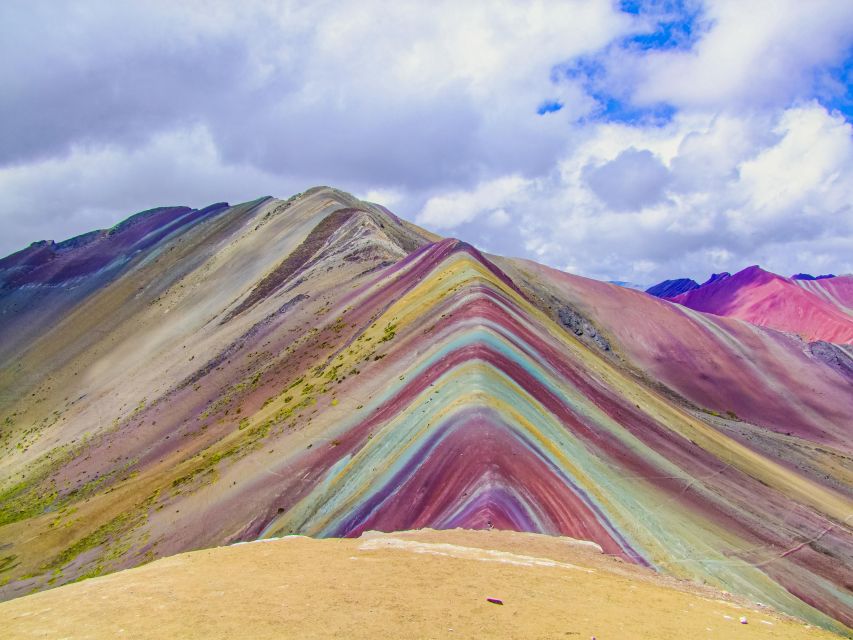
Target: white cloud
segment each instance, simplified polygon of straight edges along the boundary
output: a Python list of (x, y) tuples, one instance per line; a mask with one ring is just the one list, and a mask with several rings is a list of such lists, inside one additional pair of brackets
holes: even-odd
[(530, 185), (530, 181), (515, 175), (500, 178), (481, 183), (472, 190), (460, 190), (433, 197), (428, 200), (416, 220), (420, 224), (439, 229), (451, 229), (472, 221), (482, 214), (489, 212), (500, 217), (497, 211), (501, 209), (506, 216), (505, 208), (512, 205)]
[(681, 140), (671, 162), (675, 191), (687, 193), (701, 191), (712, 192), (717, 188), (723, 188), (726, 183), (737, 177), (739, 164), (755, 155), (757, 150), (768, 146), (779, 138), (774, 131), (773, 117), (769, 114), (753, 115), (736, 115), (723, 113), (711, 118), (701, 118), (687, 127), (690, 131)]
[[(22, 165), (36, 171), (48, 160), (84, 172), (94, 150), (107, 146), (118, 164), (138, 152), (148, 154), (157, 138), (204, 129), (218, 157), (206, 191), (239, 192), (244, 169), (278, 179), (277, 194), (319, 183), (359, 192), (378, 191), (390, 205), (387, 195), (397, 191), (397, 202), (416, 212), (428, 194), (471, 186), (480, 180), (515, 174), (529, 176), (548, 171), (565, 146), (571, 120), (587, 112), (593, 102), (575, 87), (553, 85), (548, 76), (553, 63), (594, 51), (630, 30), (633, 20), (608, 1), (546, 0), (524, 5), (486, 0), (388, 3), (378, 1), (316, 3), (291, 0), (128, 4), (96, 0), (70, 4), (14, 0), (0, 4), (0, 117), (5, 135), (0, 150), (0, 172)], [(0, 242), (0, 254), (46, 233), (15, 213), (4, 213), (0, 223), (9, 231)], [(170, 200), (189, 202), (198, 191), (188, 185), (185, 193), (141, 174), (130, 190), (148, 189), (144, 207)], [(44, 176), (39, 193), (6, 192), (26, 210), (34, 210), (46, 196), (62, 202), (70, 185)], [(138, 201), (106, 183), (87, 182), (88, 198), (115, 211)], [(543, 99), (564, 100), (565, 110), (543, 119), (535, 111)], [(179, 155), (160, 159), (174, 173), (188, 170)], [(110, 224), (115, 217), (90, 214), (84, 223)], [(81, 210), (66, 210), (65, 217), (83, 222)]]
[(486, 219), (486, 223), (489, 227), (498, 228), (507, 226), (511, 222), (511, 217), (505, 209), (501, 208), (493, 211)]
[[(220, 201), (240, 202), (266, 195), (299, 191), (299, 187), (250, 166), (227, 165), (223, 163), (207, 130), (200, 126), (187, 131), (182, 130), (157, 135), (147, 144), (132, 151), (109, 145), (74, 147), (67, 156), (0, 169), (0, 221), (24, 219), (27, 225), (4, 224), (3, 246), (12, 251), (38, 239), (60, 240), (92, 229), (108, 227), (135, 212), (161, 205), (186, 205), (200, 207)], [(152, 201), (151, 191), (157, 191), (157, 200)]]
[(815, 67), (836, 62), (849, 50), (853, 28), (853, 5), (833, 0), (753, 0), (746, 4), (740, 0), (710, 0), (705, 3), (703, 18), (709, 31), (689, 50), (652, 51), (630, 66), (636, 86), (635, 101), (646, 104), (665, 102), (681, 107), (718, 110), (778, 105), (808, 94), (813, 88)]
[(792, 210), (803, 216), (833, 216), (840, 213), (852, 217), (853, 196), (851, 174), (853, 167), (852, 126), (839, 117), (829, 117), (821, 107), (814, 106), (790, 109), (783, 114), (774, 130), (781, 138), (778, 143), (763, 150), (754, 158), (743, 163), (740, 168), (741, 186), (749, 200), (750, 219), (746, 222), (750, 229), (760, 226), (774, 216), (783, 215)]
[(598, 166), (588, 165), (584, 170), (584, 178), (592, 191), (609, 207), (616, 210), (636, 210), (659, 202), (664, 196), (664, 189), (672, 178), (668, 169), (650, 150), (638, 150), (632, 147), (623, 151), (614, 159)]
[[(740, 269), (756, 262), (786, 275), (805, 269), (853, 271), (853, 258), (848, 248), (853, 245), (853, 141), (850, 124), (816, 104), (779, 111), (774, 117), (697, 116), (679, 117), (665, 127), (645, 129), (602, 124), (588, 131), (588, 138), (560, 160), (559, 170), (544, 178), (514, 183), (511, 189), (500, 189), (501, 181), (488, 181), (469, 191), (432, 198), (425, 220), (451, 227), (461, 225), (497, 203), (512, 199), (511, 213), (529, 256), (601, 279), (624, 279), (644, 282), (683, 275), (704, 279), (712, 271)], [(588, 178), (588, 166), (608, 166), (622, 158), (640, 155), (639, 149), (648, 150), (641, 162), (653, 162), (661, 195), (636, 212), (624, 213), (622, 203), (598, 197)], [(493, 250), (511, 253), (518, 240), (511, 238)], [(605, 187), (619, 191), (618, 174)], [(739, 134), (729, 146), (719, 143), (733, 133)], [(669, 172), (672, 179), (658, 180), (660, 171)]]
[(388, 188), (371, 189), (362, 194), (355, 194), (359, 199), (382, 205), (389, 209), (392, 208), (404, 199), (404, 194), (399, 190)]
[[(134, 211), (163, 204), (203, 205), (216, 200), (238, 201), (266, 194), (286, 196), (314, 184), (331, 184), (387, 206), (438, 231), (447, 230), (506, 254), (525, 254), (593, 276), (635, 280), (691, 275), (758, 262), (779, 270), (851, 270), (851, 126), (811, 101), (817, 92), (844, 90), (827, 72), (843, 62), (853, 43), (853, 4), (833, 1), (706, 0), (691, 47), (661, 50), (624, 47), (623, 38), (653, 26), (654, 18), (628, 16), (612, 1), (471, 2), (298, 2), (293, 0), (189, 3), (155, 2), (131, 5), (97, 0), (71, 4), (12, 0), (0, 4), (0, 115), (4, 136), (0, 151), (0, 255), (41, 238), (59, 238), (110, 224)], [(671, 103), (676, 117), (662, 126), (601, 122), (601, 91), (636, 106)], [(580, 78), (552, 81), (553, 66), (578, 60), (579, 55), (602, 65), (593, 88)], [(540, 117), (536, 107), (554, 100), (564, 107)]]

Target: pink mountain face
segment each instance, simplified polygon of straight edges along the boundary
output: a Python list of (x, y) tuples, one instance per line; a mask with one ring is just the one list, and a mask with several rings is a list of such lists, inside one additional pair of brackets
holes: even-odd
[(700, 287), (667, 299), (695, 310), (740, 319), (756, 325), (796, 334), (808, 341), (822, 340), (839, 344), (853, 344), (853, 276), (840, 276), (815, 280), (796, 280), (780, 276), (764, 270), (757, 266), (751, 266), (731, 276), (713, 279)]
[(853, 313), (853, 275), (845, 275), (829, 278), (825, 278), (813, 280), (794, 280), (795, 284), (808, 291), (827, 301), (831, 304), (840, 308), (848, 314)]

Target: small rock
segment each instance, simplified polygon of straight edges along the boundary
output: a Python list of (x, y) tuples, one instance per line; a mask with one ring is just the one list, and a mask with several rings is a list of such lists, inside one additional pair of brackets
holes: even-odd
[(748, 621), (746, 617), (744, 616), (743, 615), (740, 619), (740, 623), (743, 624), (748, 624)]
[(487, 602), (498, 605), (503, 605), (503, 601), (501, 599), (489, 597), (487, 599), (486, 597)]

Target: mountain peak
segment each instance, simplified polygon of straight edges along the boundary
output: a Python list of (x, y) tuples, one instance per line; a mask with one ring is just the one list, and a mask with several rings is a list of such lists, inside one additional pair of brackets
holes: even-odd
[[(809, 554), (778, 554), (850, 513), (839, 480), (826, 474), (847, 444), (842, 417), (853, 412), (844, 349), (823, 345), (805, 350), (798, 340), (728, 319), (692, 312), (632, 291), (521, 260), (487, 255), (460, 239), (437, 238), (384, 209), (327, 187), (317, 187), (287, 199), (266, 198), (210, 212), (164, 210), (62, 252), (43, 244), (57, 266), (74, 264), (75, 277), (42, 266), (27, 273), (29, 281), (0, 289), (0, 545), (5, 559), (0, 597), (7, 598), (186, 551), (291, 533), (323, 537), (417, 528), (506, 528), (590, 540), (621, 560), (736, 590), (828, 627), (848, 618), (842, 597), (845, 576), (832, 559), (844, 556), (850, 546), (841, 529), (827, 533)], [(816, 286), (842, 300), (841, 278), (821, 282), (774, 280), (759, 287), (790, 286), (808, 297)], [(680, 295), (689, 296), (749, 279), (736, 275)], [(816, 585), (807, 604), (796, 595), (801, 584)], [(773, 575), (755, 569), (765, 556), (773, 558)], [(754, 282), (732, 296), (739, 300), (759, 285)], [(794, 526), (783, 516), (799, 513)]]
[(834, 274), (826, 274), (815, 276), (805, 273), (797, 273), (790, 277), (794, 280), (817, 280), (834, 278), (837, 276)]
[[(797, 334), (807, 340), (825, 340), (829, 342), (846, 343), (853, 342), (853, 326), (851, 322), (849, 294), (839, 278), (786, 278), (765, 270), (758, 265), (752, 265), (732, 275), (726, 272), (714, 274), (700, 286), (690, 287), (681, 292), (671, 286), (672, 281), (665, 281), (651, 288), (647, 292), (699, 311), (742, 319), (751, 323)], [(827, 287), (835, 287), (831, 292)]]
[(686, 278), (665, 280), (657, 284), (646, 289), (646, 293), (661, 298), (672, 298), (676, 296), (699, 287), (699, 284), (694, 280)]

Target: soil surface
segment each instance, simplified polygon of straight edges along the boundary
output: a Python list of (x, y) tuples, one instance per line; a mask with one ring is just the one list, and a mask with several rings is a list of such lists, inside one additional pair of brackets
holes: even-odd
[(4, 638), (359, 638), (578, 638), (584, 640), (686, 638), (838, 638), (834, 634), (707, 587), (667, 578), (602, 554), (595, 544), (568, 539), (503, 531), (423, 530), (391, 534), (369, 533), (357, 539), (316, 539), (293, 537), (192, 552), (158, 560), (141, 567), (0, 603), (0, 634)]

